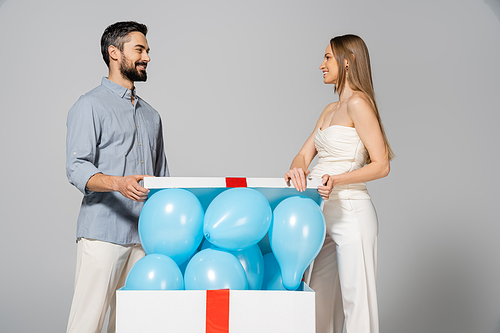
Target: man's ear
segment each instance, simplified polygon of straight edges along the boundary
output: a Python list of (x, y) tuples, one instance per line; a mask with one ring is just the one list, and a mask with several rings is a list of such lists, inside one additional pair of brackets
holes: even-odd
[(117, 47), (113, 45), (110, 45), (108, 48), (108, 52), (111, 62), (111, 60), (118, 61), (119, 53), (119, 51)]

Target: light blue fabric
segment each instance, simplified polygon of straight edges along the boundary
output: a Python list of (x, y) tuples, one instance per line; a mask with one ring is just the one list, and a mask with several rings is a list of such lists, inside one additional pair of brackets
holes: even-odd
[[(69, 111), (67, 121), (66, 160), (66, 171), (68, 180), (84, 194), (77, 224), (77, 238), (83, 237), (120, 244), (140, 243), (137, 226), (140, 212), (143, 204), (123, 197), (119, 192), (92, 192), (85, 188), (90, 177), (99, 172), (107, 175), (120, 176), (133, 175), (170, 176), (164, 151), (161, 118), (157, 111), (130, 90), (104, 78), (99, 86), (82, 96)], [(132, 93), (134, 97), (134, 106), (131, 102)]]

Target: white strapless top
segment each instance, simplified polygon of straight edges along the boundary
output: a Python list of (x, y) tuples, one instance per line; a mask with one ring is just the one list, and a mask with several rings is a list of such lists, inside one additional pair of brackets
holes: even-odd
[[(341, 174), (359, 169), (365, 165), (365, 161), (368, 153), (357, 133), (356, 128), (339, 125), (333, 125), (323, 130), (319, 129), (315, 135), (314, 141), (319, 159), (318, 163), (312, 170), (309, 177), (314, 178), (321, 178), (324, 174), (335, 175)], [(330, 200), (341, 199), (370, 199), (365, 183), (352, 184), (335, 186), (330, 196)]]

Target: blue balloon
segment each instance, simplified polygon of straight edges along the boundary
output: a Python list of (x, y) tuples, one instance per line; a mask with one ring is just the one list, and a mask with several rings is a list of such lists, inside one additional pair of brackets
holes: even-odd
[[(265, 287), (264, 284), (262, 290), (273, 290), (282, 291), (293, 290), (291, 289), (287, 289), (283, 286), (282, 277), (280, 273), (278, 273), (274, 275), (266, 282)], [(292, 289), (295, 290), (297, 289)]]
[(272, 250), (270, 246), (269, 234), (265, 234), (267, 235), (258, 243), (258, 245), (260, 248), (263, 255), (264, 255), (273, 251)]
[(171, 258), (161, 254), (149, 254), (137, 261), (128, 274), (125, 284), (124, 289), (129, 290), (184, 290), (184, 283), (182, 274), (178, 266)]
[(179, 266), (179, 268), (183, 276), (184, 276), (185, 272), (186, 269), (189, 262), (194, 256), (194, 255), (199, 252), (198, 251), (194, 251), (196, 252), (192, 254), (184, 263)]
[(326, 233), (325, 220), (322, 211), (316, 202), (309, 198), (298, 196), (294, 196), (286, 199), (279, 203), (273, 213), (273, 221), (270, 230), (270, 242), (272, 250), (281, 269), (282, 281), (286, 289), (291, 290), (296, 290), (299, 286), (304, 272), (316, 257), (320, 251), (322, 247)]
[(203, 238), (203, 224), (204, 212), (201, 204), (194, 194), (184, 189), (164, 189), (152, 195), (145, 203), (139, 218), (139, 235), (144, 250), (147, 254), (158, 253), (166, 255), (173, 259), (178, 265), (182, 265), (196, 250), (200, 244)]
[(255, 189), (245, 188), (234, 188), (223, 192), (213, 199), (206, 211), (203, 232), (207, 240), (218, 247), (230, 250), (238, 250), (250, 247), (258, 243), (267, 234), (272, 218), (272, 211), (269, 203), (264, 195)]
[[(205, 238), (202, 242), (200, 251), (207, 249), (219, 250), (224, 251), (224, 249), (222, 249), (216, 246), (211, 243), (206, 239)], [(227, 252), (229, 252), (228, 250)]]
[(269, 252), (263, 256), (264, 264), (264, 273), (263, 277), (262, 290), (286, 290), (282, 283), (281, 272), (279, 265), (275, 258), (273, 253)]
[(248, 284), (244, 270), (237, 258), (228, 252), (210, 249), (205, 249), (196, 254), (189, 262), (186, 269), (184, 277), (185, 285), (185, 290), (216, 290), (220, 289), (243, 290), (248, 290)]
[(245, 249), (241, 250), (231, 251), (220, 248), (212, 244), (208, 241), (204, 240), (202, 244), (202, 250), (209, 248), (215, 250), (224, 251), (229, 253), (235, 256), (239, 261), (243, 268), (245, 272), (248, 283), (248, 290), (260, 290), (262, 287), (262, 283), (264, 275), (264, 263), (263, 256), (260, 249), (258, 245), (255, 245)]

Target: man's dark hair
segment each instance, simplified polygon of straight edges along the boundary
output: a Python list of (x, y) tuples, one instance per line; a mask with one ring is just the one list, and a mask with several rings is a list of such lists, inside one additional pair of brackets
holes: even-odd
[(117, 22), (107, 27), (104, 32), (101, 38), (101, 52), (104, 60), (108, 67), (110, 63), (108, 49), (111, 44), (116, 47), (121, 51), (123, 51), (123, 45), (130, 40), (128, 34), (135, 31), (140, 32), (146, 36), (148, 29), (146, 25), (132, 21), (124, 21), (122, 22)]

